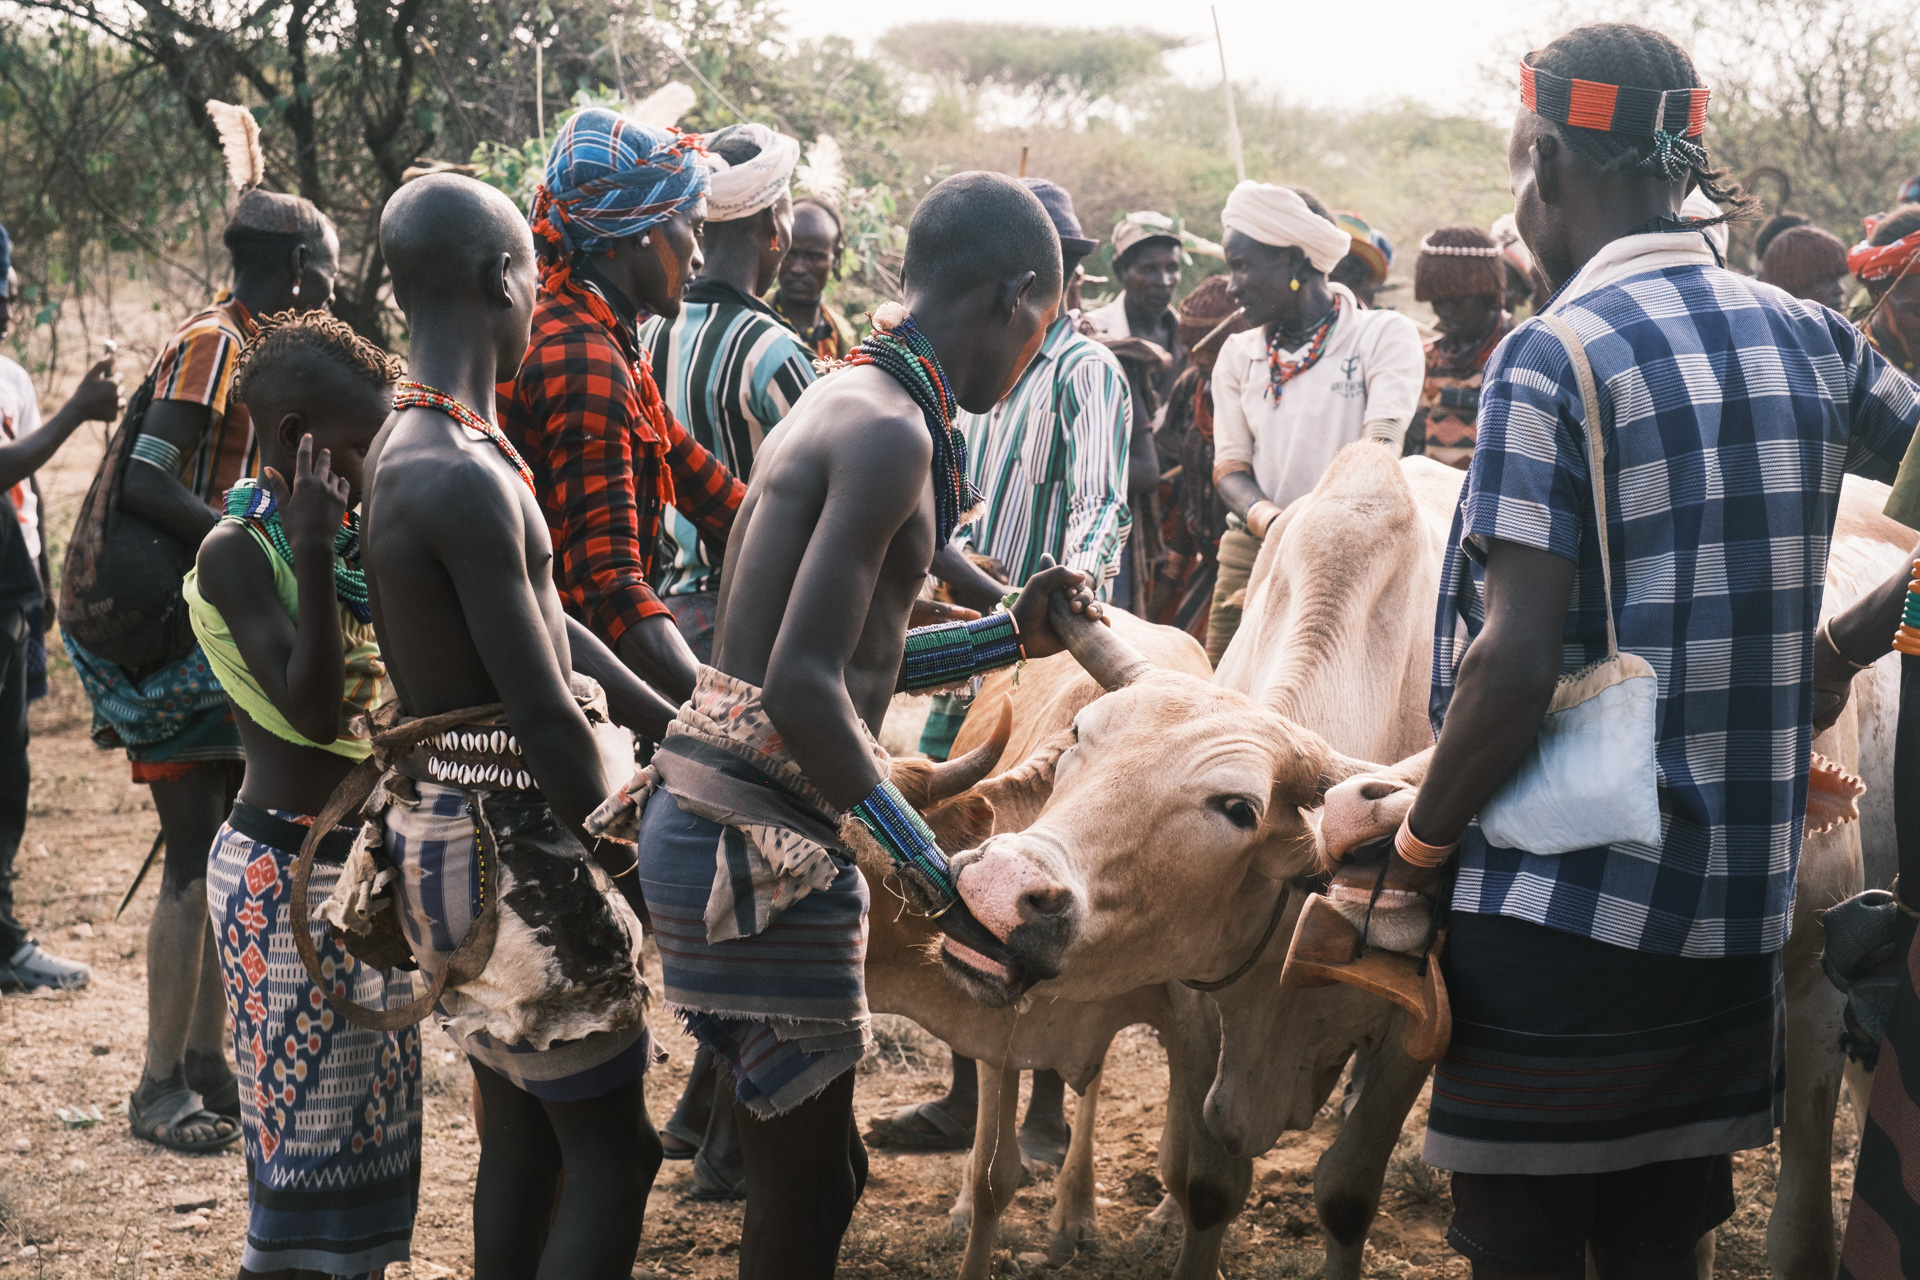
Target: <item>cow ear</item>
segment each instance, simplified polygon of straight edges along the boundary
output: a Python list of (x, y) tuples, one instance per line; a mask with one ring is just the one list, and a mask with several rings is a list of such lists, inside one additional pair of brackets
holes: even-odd
[(951, 853), (972, 849), (982, 844), (994, 833), (996, 814), (994, 803), (974, 792), (969, 792), (939, 803), (922, 815), (940, 848)]
[(1251, 870), (1269, 880), (1286, 879), (1308, 870), (1315, 860), (1317, 849), (1314, 827), (1308, 816), (1276, 794), (1271, 801), (1260, 839), (1252, 851)]
[(990, 800), (995, 810), (1000, 828), (1009, 831), (1022, 830), (1037, 820), (1052, 795), (1058, 759), (1073, 742), (1071, 732), (1061, 735), (1038, 750), (1019, 766), (979, 783), (970, 794), (982, 796)]

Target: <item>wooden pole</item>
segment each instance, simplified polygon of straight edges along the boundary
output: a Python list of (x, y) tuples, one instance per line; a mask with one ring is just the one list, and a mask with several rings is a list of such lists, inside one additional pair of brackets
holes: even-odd
[(536, 123), (537, 135), (544, 140), (544, 94), (543, 45), (536, 39), (535, 48), (536, 70)]
[(1221, 66), (1227, 121), (1226, 137), (1229, 154), (1235, 165), (1238, 180), (1245, 181), (1247, 177), (1240, 132), (1238, 126), (1234, 97), (1228, 73), (1223, 41), (1216, 6), (1210, 6)]
[(1029, 147), (1023, 144), (1021, 151), (1017, 177), (1024, 179), (1026, 175), (1029, 156)]

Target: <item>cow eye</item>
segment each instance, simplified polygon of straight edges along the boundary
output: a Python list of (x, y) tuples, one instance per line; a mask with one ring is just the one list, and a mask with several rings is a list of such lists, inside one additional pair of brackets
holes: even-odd
[(1254, 830), (1259, 824), (1259, 814), (1250, 802), (1240, 798), (1230, 798), (1223, 804), (1223, 810), (1230, 821), (1243, 830)]

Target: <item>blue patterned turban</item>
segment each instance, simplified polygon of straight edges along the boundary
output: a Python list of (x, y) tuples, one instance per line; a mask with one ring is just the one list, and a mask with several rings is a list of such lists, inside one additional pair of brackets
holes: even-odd
[(563, 281), (577, 257), (604, 249), (613, 240), (639, 234), (670, 217), (681, 206), (707, 193), (710, 175), (699, 136), (640, 124), (602, 108), (587, 108), (567, 120), (550, 151), (543, 180), (536, 193), (530, 216), (532, 230), (543, 242), (542, 279), (558, 274)]

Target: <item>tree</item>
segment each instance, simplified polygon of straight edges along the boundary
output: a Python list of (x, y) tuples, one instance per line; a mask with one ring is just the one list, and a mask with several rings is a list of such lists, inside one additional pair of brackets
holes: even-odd
[(1139, 83), (1164, 76), (1163, 54), (1184, 46), (1184, 39), (1139, 29), (1103, 31), (986, 23), (938, 22), (906, 25), (889, 31), (878, 43), (882, 51), (908, 68), (930, 76), (942, 91), (965, 101), (970, 113), (978, 113), (981, 93), (999, 90), (1025, 106), (1035, 122), (1082, 123), (1096, 105)]

